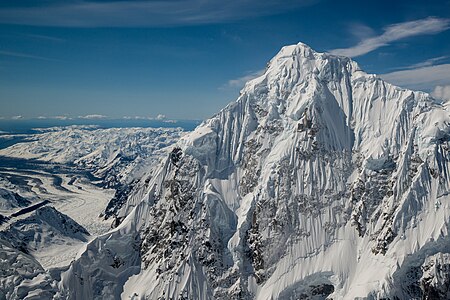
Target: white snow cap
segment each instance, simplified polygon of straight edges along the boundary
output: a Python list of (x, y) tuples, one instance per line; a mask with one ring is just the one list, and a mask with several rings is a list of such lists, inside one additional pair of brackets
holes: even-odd
[[(239, 97), (172, 147), (173, 152), (156, 167), (136, 195), (143, 195), (142, 200), (128, 200), (127, 217), (117, 229), (94, 240), (63, 275), (62, 289), (76, 297), (94, 298), (107, 290), (111, 298), (238, 299), (338, 299), (421, 298), (430, 291), (421, 283), (426, 280), (439, 292), (446, 282), (429, 278), (437, 272), (423, 272), (421, 268), (431, 264), (438, 253), (449, 253), (448, 229), (450, 210), (449, 115), (446, 109), (427, 94), (399, 88), (363, 71), (349, 58), (316, 52), (303, 43), (285, 47), (270, 61), (264, 74), (246, 84)], [(92, 281), (77, 282), (80, 276)]]

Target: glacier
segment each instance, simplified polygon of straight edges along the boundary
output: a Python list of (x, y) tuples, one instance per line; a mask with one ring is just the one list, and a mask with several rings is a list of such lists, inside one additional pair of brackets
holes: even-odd
[(148, 167), (139, 182), (127, 196), (127, 201), (114, 212), (119, 220), (116, 228), (90, 241), (68, 268), (55, 275), (41, 275), (45, 284), (52, 278), (52, 291), (42, 288), (42, 292), (56, 299), (365, 299), (448, 299), (450, 280), (449, 199), (449, 167), (450, 115), (445, 104), (425, 93), (397, 87), (361, 70), (357, 63), (348, 58), (315, 51), (303, 43), (284, 47), (269, 63), (263, 75), (246, 83), (237, 100), (184, 136), (171, 148), (163, 160)]
[[(94, 215), (102, 213), (104, 219), (114, 218), (117, 210), (121, 207), (134, 186), (141, 178), (149, 166), (156, 163), (165, 153), (165, 148), (177, 141), (184, 132), (182, 128), (100, 128), (94, 125), (73, 125), (69, 126), (42, 128), (36, 128), (37, 134), (21, 135), (22, 141), (13, 145), (0, 150), (0, 214), (6, 215), (19, 208), (41, 200), (54, 200), (60, 210), (73, 216), (80, 214), (72, 209), (83, 206), (82, 209), (95, 210)], [(93, 183), (114, 193), (112, 198), (93, 186)], [(92, 198), (97, 199), (98, 208), (89, 206)], [(91, 220), (82, 220), (83, 225), (90, 227)], [(90, 228), (96, 233), (104, 230), (100, 228)], [(96, 218), (91, 213), (88, 218)], [(7, 139), (15, 135), (6, 135)], [(78, 203), (64, 203), (62, 202), (80, 202)], [(108, 205), (103, 205), (106, 200)], [(51, 181), (60, 183), (55, 184)]]
[[(100, 128), (96, 126), (75, 126), (70, 126), (35, 129), (37, 133), (21, 134), (19, 143), (0, 149), (0, 158), (0, 299), (50, 299), (57, 296), (61, 271), (65, 270), (89, 241), (111, 229), (111, 218), (114, 214), (114, 210), (121, 206), (121, 201), (139, 180), (147, 165), (158, 161), (167, 151), (163, 149), (173, 143), (185, 132), (180, 128)], [(17, 135), (3, 135), (4, 139), (15, 139)]]

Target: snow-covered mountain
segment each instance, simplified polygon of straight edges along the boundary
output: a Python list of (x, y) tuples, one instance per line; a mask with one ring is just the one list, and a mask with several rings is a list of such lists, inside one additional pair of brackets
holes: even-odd
[(399, 88), (363, 71), (350, 59), (317, 52), (301, 43), (285, 47), (272, 59), (263, 75), (247, 83), (237, 100), (182, 138), (162, 162), (149, 169), (118, 214), (125, 218), (116, 229), (91, 241), (67, 270), (59, 274), (56, 298), (73, 299), (367, 299), (448, 299), (450, 282), (449, 197), (450, 188), (449, 167), (450, 116), (444, 105), (424, 93)]
[[(111, 222), (98, 218), (101, 213), (106, 218), (114, 214), (114, 209), (118, 209), (126, 199), (126, 193), (132, 191), (134, 184), (138, 184), (148, 167), (158, 161), (168, 150), (164, 148), (178, 140), (183, 133), (182, 128), (119, 128), (101, 129), (94, 126), (68, 126), (42, 129), (36, 129), (39, 133), (20, 136), (21, 142), (0, 150), (0, 299), (39, 299), (64, 298), (59, 296), (58, 283), (62, 272), (91, 239), (110, 230)], [(108, 216), (104, 213), (108, 208), (110, 212)], [(11, 135), (12, 140), (17, 138)]]
[(37, 209), (22, 219), (16, 220), (0, 233), (0, 299), (46, 299), (59, 298), (57, 286), (60, 272), (68, 268), (54, 268), (46, 272), (44, 268), (48, 265), (55, 267), (59, 265), (64, 266), (70, 262), (83, 245), (87, 242), (89, 234), (85, 229), (69, 217), (59, 212), (55, 208), (47, 206)]
[[(88, 241), (89, 235), (86, 229), (81, 226), (68, 216), (61, 213), (54, 208), (49, 206), (45, 206), (39, 208), (26, 217), (18, 220), (9, 225), (6, 229), (0, 232), (0, 239), (7, 240), (11, 245), (27, 254), (31, 254), (46, 268), (48, 264), (54, 267), (62, 263), (70, 262), (73, 257), (71, 252), (77, 253), (84, 243)], [(62, 253), (66, 255), (56, 255)]]
[[(24, 159), (32, 159), (52, 163), (76, 166), (83, 170), (92, 171), (95, 176), (105, 179), (106, 184), (114, 185), (116, 181), (124, 180), (131, 171), (137, 172), (138, 166), (142, 165), (142, 161), (149, 157), (156, 157), (159, 150), (171, 144), (183, 134), (182, 128), (113, 128), (103, 129), (92, 126), (75, 126), (54, 127), (41, 129), (41, 133), (31, 135), (23, 141), (4, 149), (0, 149), (0, 156)], [(113, 174), (120, 178), (114, 178)]]
[[(11, 159), (11, 167), (23, 164), (22, 169), (47, 169), (51, 173), (75, 173), (68, 185), (73, 185), (79, 178), (76, 173), (81, 172), (85, 175), (94, 175), (101, 186), (105, 188), (111, 188), (116, 191), (108, 206), (103, 208), (106, 219), (116, 214), (126, 200), (136, 183), (143, 177), (150, 166), (158, 162), (162, 155), (165, 155), (166, 147), (176, 142), (184, 133), (183, 128), (112, 128), (104, 129), (89, 125), (75, 125), (71, 126), (36, 129), (39, 133), (24, 137), (22, 142), (0, 150), (0, 159)], [(20, 187), (14, 186), (6, 177), (0, 176), (0, 213), (9, 211), (20, 206), (24, 199), (33, 200), (39, 198)], [(21, 159), (16, 163), (14, 159)]]
[(53, 280), (50, 274), (46, 273), (42, 267), (33, 257), (14, 247), (7, 241), (0, 239), (0, 299), (51, 299), (56, 292), (55, 285), (52, 286)]

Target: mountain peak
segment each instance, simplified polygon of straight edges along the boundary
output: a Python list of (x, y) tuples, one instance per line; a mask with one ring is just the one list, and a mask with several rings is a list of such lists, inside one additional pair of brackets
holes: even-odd
[[(285, 47), (272, 59), (263, 75), (247, 83), (238, 99), (184, 137), (151, 175), (139, 195), (145, 195), (139, 203), (130, 202), (124, 211), (131, 211), (119, 227), (90, 243), (87, 249), (65, 274), (67, 289), (75, 290), (74, 295), (91, 295), (93, 286), (119, 292), (122, 298), (227, 299), (290, 299), (299, 297), (351, 299), (360, 298), (422, 298), (425, 292), (422, 275), (435, 276), (422, 270), (434, 262), (448, 266), (448, 256), (439, 254), (448, 252), (448, 202), (450, 198), (449, 115), (426, 94), (398, 88), (364, 72), (349, 58), (316, 52), (303, 43)], [(123, 262), (116, 270), (111, 268), (113, 256)], [(93, 280), (87, 284), (77, 284), (78, 275)], [(432, 282), (438, 288), (448, 286), (447, 281)], [(92, 274), (108, 274), (106, 278)]]
[(288, 55), (301, 55), (307, 57), (317, 52), (313, 50), (310, 46), (304, 43), (300, 42), (299, 43), (291, 45), (283, 46), (279, 52), (276, 56), (281, 55), (287, 56)]
[(353, 76), (357, 77), (366, 76), (373, 77), (373, 75), (368, 75), (360, 69), (357, 63), (346, 57), (333, 55), (328, 53), (317, 52), (306, 44), (301, 42), (297, 44), (282, 47), (278, 53), (270, 60), (263, 75), (247, 83), (248, 89), (253, 90), (257, 84), (264, 82), (264, 84), (269, 83), (268, 86), (282, 86), (292, 88), (296, 85), (306, 81), (316, 80), (323, 81), (339, 80), (343, 77)]

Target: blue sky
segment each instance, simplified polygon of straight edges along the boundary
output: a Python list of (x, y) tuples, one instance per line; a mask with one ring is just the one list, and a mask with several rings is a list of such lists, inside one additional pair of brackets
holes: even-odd
[(21, 1), (0, 1), (0, 117), (11, 118), (90, 116), (94, 118), (105, 116), (112, 118), (165, 116), (175, 119), (201, 119), (209, 117), (228, 103), (235, 100), (244, 81), (257, 75), (267, 62), (284, 45), (304, 42), (314, 49), (353, 57), (366, 72), (381, 74), (386, 79), (401, 86), (428, 91), (438, 98), (450, 99), (450, 1), (334, 1), (330, 0), (268, 1), (250, 0), (208, 1), (202, 0), (132, 1), (29, 0)]

